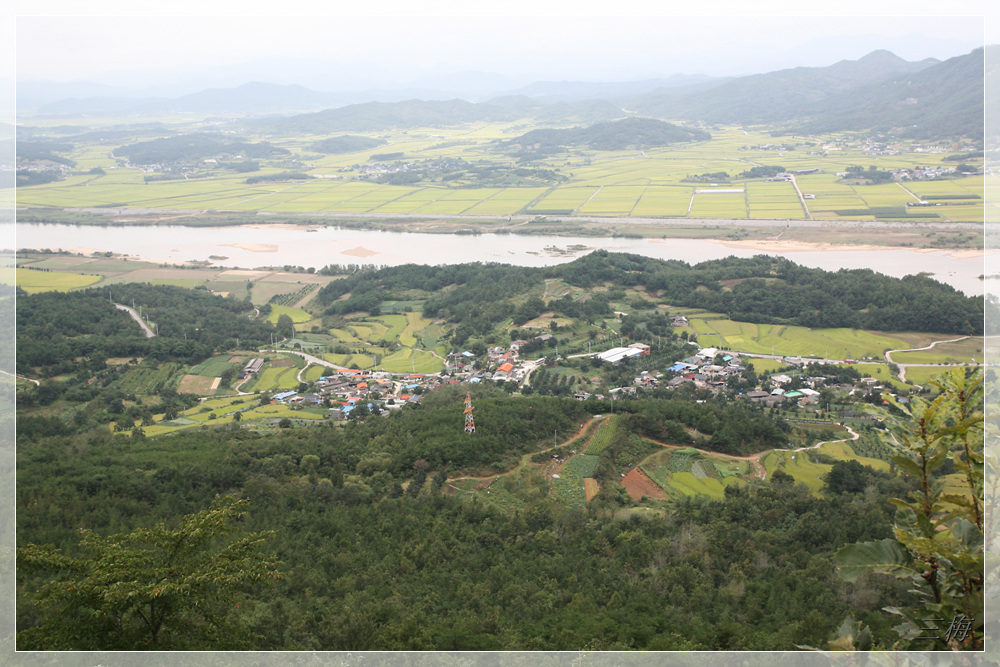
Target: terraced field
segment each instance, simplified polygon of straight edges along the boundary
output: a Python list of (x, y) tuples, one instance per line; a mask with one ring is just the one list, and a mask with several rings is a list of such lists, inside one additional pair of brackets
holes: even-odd
[(693, 448), (669, 448), (649, 456), (639, 465), (643, 472), (673, 497), (680, 495), (706, 495), (718, 498), (723, 497), (725, 485), (741, 483), (740, 476), (752, 473), (751, 465), (746, 461), (718, 455), (707, 454)]

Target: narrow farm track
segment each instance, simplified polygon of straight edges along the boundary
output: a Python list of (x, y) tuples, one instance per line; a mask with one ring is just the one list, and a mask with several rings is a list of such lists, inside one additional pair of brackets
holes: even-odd
[[(746, 461), (753, 465), (755, 472), (755, 477), (762, 480), (766, 479), (766, 470), (760, 459), (773, 452), (798, 452), (817, 449), (826, 444), (855, 441), (861, 436), (848, 426), (844, 426), (852, 437), (819, 442), (811, 446), (791, 449), (771, 449), (746, 456), (735, 456), (684, 445), (667, 444), (650, 438), (642, 439), (668, 449), (695, 449), (703, 454), (729, 459)], [(550, 451), (557, 447), (553, 447), (535, 452), (524, 455), (518, 465), (502, 473), (492, 473), (480, 476), (466, 475), (450, 478), (445, 483), (457, 492), (474, 493), (454, 486), (458, 481), (477, 480), (488, 483), (480, 484), (480, 489), (487, 489), (502, 476), (517, 472), (529, 463), (531, 457), (538, 453)], [(544, 475), (550, 484), (553, 474), (559, 474), (565, 465), (572, 457), (584, 453), (582, 446), (577, 452), (558, 462), (549, 461), (544, 470)], [(568, 440), (558, 446), (564, 447), (572, 443), (585, 434), (591, 425), (604, 419), (604, 417), (590, 419)], [(640, 474), (638, 464), (629, 474)], [(649, 479), (645, 473), (640, 473), (644, 478)]]
[(764, 478), (766, 472), (763, 466), (760, 462), (760, 458), (774, 450), (769, 450), (746, 456), (735, 456), (684, 445), (677, 445), (664, 443), (650, 438), (643, 438), (643, 439), (668, 449), (695, 449), (704, 454), (737, 460), (743, 460), (751, 462), (754, 466), (760, 479)]
[[(852, 437), (828, 441), (822, 441), (808, 447), (803, 447), (791, 449), (776, 449), (763, 452), (758, 455), (760, 457), (772, 452), (799, 452), (817, 449), (825, 444), (854, 441), (859, 439), (860, 435), (848, 426), (843, 427), (850, 433)], [(766, 470), (762, 472), (761, 479), (764, 479), (766, 475)], [(760, 467), (763, 471), (763, 466)]]
[(257, 392), (246, 392), (242, 391), (242, 387), (248, 382), (252, 379), (252, 377), (248, 377), (236, 384), (234, 389), (239, 396), (253, 395)]
[[(531, 457), (539, 453), (547, 452), (560, 447), (565, 447), (574, 442), (587, 432), (591, 425), (604, 419), (604, 417), (592, 418), (582, 425), (580, 429), (571, 437), (559, 445), (535, 452), (531, 452), (522, 456), (518, 464), (514, 467), (501, 473), (492, 473), (480, 476), (468, 475), (464, 475), (448, 479), (447, 482), (450, 487), (453, 483), (465, 480), (483, 480), (492, 479), (494, 481), (504, 475), (515, 473), (525, 466), (529, 464)], [(545, 471), (545, 475), (551, 482), (551, 475), (557, 472), (551, 462)], [(572, 455), (564, 460), (568, 462)], [(582, 453), (582, 448), (576, 453)]]
[(845, 442), (857, 440), (860, 436), (847, 425), (845, 428), (853, 437), (829, 441), (823, 441), (811, 446), (792, 449), (773, 449), (760, 452), (747, 456), (734, 456), (692, 447), (667, 444), (648, 438), (643, 439), (666, 448), (676, 449), (687, 448), (695, 449), (705, 454), (728, 458), (748, 461), (753, 464), (757, 472), (757, 477), (763, 480), (766, 476), (766, 471), (760, 459), (773, 452), (780, 451), (798, 452), (813, 449), (817, 449), (823, 445), (830, 443)]

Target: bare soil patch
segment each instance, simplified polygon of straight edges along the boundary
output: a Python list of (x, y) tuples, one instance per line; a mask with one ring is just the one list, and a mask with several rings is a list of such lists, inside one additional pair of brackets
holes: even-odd
[(596, 479), (592, 478), (583, 478), (586, 500), (588, 502), (600, 492), (600, 486)]
[(270, 360), (270, 366), (274, 368), (290, 367), (294, 365), (293, 360), (281, 358), (283, 359), (274, 359)]
[(652, 498), (664, 498), (668, 497), (665, 491), (643, 472), (636, 466), (623, 478), (621, 484), (633, 500), (639, 500), (644, 496)]

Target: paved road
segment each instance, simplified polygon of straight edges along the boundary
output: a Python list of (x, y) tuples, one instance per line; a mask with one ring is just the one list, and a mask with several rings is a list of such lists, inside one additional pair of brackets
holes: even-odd
[(340, 371), (345, 371), (352, 370), (345, 367), (342, 367), (312, 355), (297, 351), (282, 349), (261, 349), (260, 352), (272, 352), (290, 354), (301, 356), (309, 363), (313, 363)]
[(0, 373), (12, 377), (28, 381), (36, 385), (36, 386), (40, 386), (40, 381), (35, 379), (28, 378), (24, 376), (14, 374), (4, 370), (0, 370)]
[[(946, 343), (957, 342), (971, 337), (969, 336), (963, 336), (955, 339), (935, 341), (926, 346), (918, 348), (913, 348), (889, 350), (885, 352), (885, 358), (887, 362), (895, 364), (899, 369), (899, 376), (901, 381), (905, 381), (906, 370), (910, 367), (918, 367), (941, 366), (941, 364), (905, 364), (894, 362), (891, 357), (893, 353), (898, 352), (919, 351), (932, 349), (936, 345), (940, 343)], [(952, 366), (956, 364), (948, 364), (945, 366)], [(962, 365), (971, 365), (969, 364), (959, 364)]]
[(115, 303), (115, 307), (121, 310), (128, 312), (129, 314), (143, 329), (147, 338), (151, 338), (156, 335), (153, 331), (142, 319), (136, 311), (129, 307), (121, 304)]

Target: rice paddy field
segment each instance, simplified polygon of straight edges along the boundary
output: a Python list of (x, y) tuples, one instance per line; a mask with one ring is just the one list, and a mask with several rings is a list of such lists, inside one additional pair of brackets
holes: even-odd
[(15, 277), (16, 285), (29, 294), (50, 291), (60, 291), (65, 292), (88, 287), (94, 285), (102, 280), (102, 275), (86, 275), (71, 273), (22, 269), (5, 268), (3, 281), (6, 285), (11, 283), (9, 274), (16, 273)]
[(299, 384), (297, 377), (300, 367), (295, 365), (282, 367), (277, 367), (265, 365), (264, 369), (259, 373), (253, 381), (248, 383), (243, 387), (243, 391), (252, 392), (284, 391), (296, 389)]
[(881, 359), (886, 350), (910, 347), (908, 343), (903, 339), (884, 334), (844, 328), (828, 329), (809, 329), (804, 327), (748, 323), (732, 321), (719, 313), (688, 313), (689, 325), (698, 335), (699, 344), (753, 353), (793, 356), (813, 356), (834, 359), (859, 359), (870, 357)]
[(896, 352), (892, 354), (892, 360), (897, 363), (908, 364), (943, 364), (984, 363), (984, 348), (982, 338), (969, 338), (961, 341), (935, 344), (930, 350), (924, 350), (905, 352)]
[(932, 366), (926, 367), (918, 367), (908, 367), (905, 374), (907, 383), (924, 387), (929, 387), (928, 381), (932, 378), (940, 375), (948, 369), (941, 367), (936, 367)]
[(914, 388), (899, 380), (897, 376), (893, 374), (891, 370), (887, 364), (878, 363), (878, 364), (859, 363), (854, 367), (864, 376), (868, 376), (877, 379), (884, 385), (891, 387), (893, 391), (907, 391)]
[[(905, 141), (895, 146), (901, 153), (893, 157), (867, 155), (861, 142), (847, 143), (824, 155), (815, 136), (785, 136), (780, 141), (796, 149), (780, 151), (767, 148), (775, 141), (765, 128), (713, 128), (711, 140), (640, 150), (600, 151), (573, 147), (531, 166), (555, 172), (559, 177), (545, 185), (527, 180), (518, 186), (483, 185), (463, 175), (448, 181), (430, 178), (413, 185), (392, 185), (363, 180), (357, 165), (369, 164), (373, 151), (324, 156), (308, 148), (317, 136), (267, 138), (305, 164), (310, 180), (246, 182), (248, 176), (205, 165), (191, 178), (147, 182), (144, 171), (115, 163), (106, 146), (80, 144), (67, 156), (77, 161), (79, 170), (60, 181), (17, 189), (19, 207), (127, 207), (159, 209), (291, 213), (346, 213), (495, 216), (556, 214), (613, 217), (772, 219), (896, 219), (976, 221), (983, 218), (983, 177), (966, 177), (874, 185), (851, 185), (836, 176), (855, 163), (885, 168), (948, 165), (946, 153), (915, 152)], [(477, 123), (463, 126), (401, 130), (379, 133), (407, 163), (452, 158), (509, 169), (510, 157), (497, 150), (496, 143), (528, 129), (503, 123)], [(790, 182), (773, 183), (741, 175), (755, 165), (780, 166), (790, 170), (819, 170), (796, 178), (808, 211)], [(255, 176), (280, 174), (286, 167), (264, 161)], [(692, 176), (724, 172), (728, 177), (714, 183), (700, 182)], [(104, 175), (82, 173), (97, 166), (105, 170)], [(906, 207), (924, 200), (934, 206)]]

